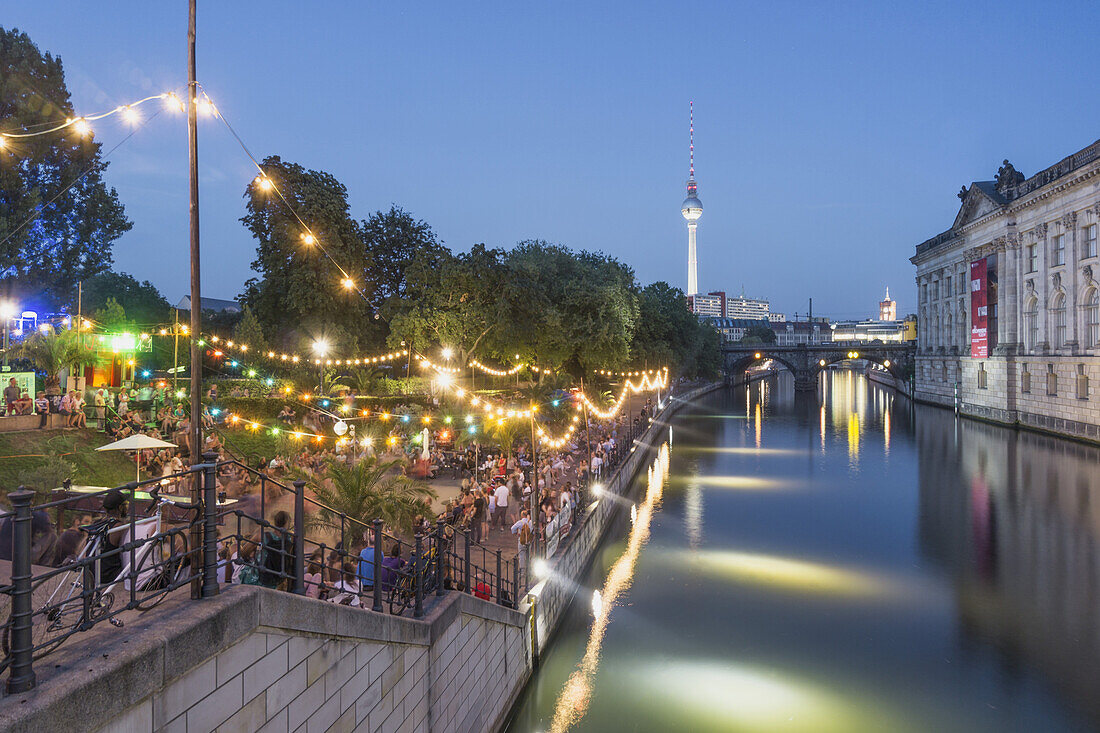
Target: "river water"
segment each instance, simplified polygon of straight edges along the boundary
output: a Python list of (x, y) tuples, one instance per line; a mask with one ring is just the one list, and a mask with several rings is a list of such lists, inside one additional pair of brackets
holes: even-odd
[(551, 731), (1092, 731), (1100, 727), (1100, 558), (1100, 449), (953, 417), (950, 411), (913, 404), (851, 371), (826, 372), (817, 394), (796, 394), (789, 374), (704, 398), (672, 419), (670, 447), (636, 489), (637, 521), (624, 520), (596, 562), (517, 708), (510, 731)]

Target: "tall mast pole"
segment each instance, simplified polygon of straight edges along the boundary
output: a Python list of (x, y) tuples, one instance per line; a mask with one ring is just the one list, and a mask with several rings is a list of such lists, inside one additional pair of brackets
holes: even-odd
[[(202, 369), (201, 348), (198, 343), (201, 325), (200, 261), (197, 135), (196, 30), (196, 0), (189, 0), (187, 63), (188, 67), (187, 106), (188, 116), (190, 247), (190, 282), (191, 290), (190, 307), (190, 465), (196, 465), (202, 463), (202, 422), (201, 387)], [(203, 545), (200, 522), (193, 522), (191, 528), (192, 568), (196, 567), (200, 556), (197, 551)], [(191, 507), (198, 507), (202, 496), (200, 472), (192, 475), (191, 492)], [(196, 573), (196, 579), (191, 584), (191, 595), (194, 599), (201, 595), (201, 579)]]

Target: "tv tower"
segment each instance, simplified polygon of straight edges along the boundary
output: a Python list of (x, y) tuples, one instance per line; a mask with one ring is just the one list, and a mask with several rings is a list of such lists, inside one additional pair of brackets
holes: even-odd
[(702, 205), (697, 196), (697, 186), (694, 177), (693, 113), (693, 102), (689, 102), (689, 154), (690, 158), (689, 175), (687, 182), (687, 197), (682, 204), (681, 213), (687, 221), (688, 231), (688, 272), (687, 295), (692, 296), (698, 294), (696, 234), (697, 222), (702, 213)]

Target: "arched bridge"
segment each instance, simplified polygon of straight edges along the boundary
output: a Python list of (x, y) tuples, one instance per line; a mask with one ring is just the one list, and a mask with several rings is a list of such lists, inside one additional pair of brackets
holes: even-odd
[(915, 362), (915, 342), (894, 343), (838, 342), (815, 345), (777, 346), (773, 344), (740, 345), (730, 344), (723, 347), (723, 370), (728, 378), (741, 374), (753, 364), (767, 360), (773, 360), (785, 366), (794, 376), (796, 390), (815, 390), (818, 373), (833, 363), (856, 360), (866, 360), (880, 364), (895, 376), (910, 374)]

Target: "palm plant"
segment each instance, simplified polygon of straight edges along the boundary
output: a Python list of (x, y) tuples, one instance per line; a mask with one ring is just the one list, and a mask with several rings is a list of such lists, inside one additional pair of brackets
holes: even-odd
[(71, 330), (37, 332), (27, 337), (18, 349), (18, 354), (31, 360), (36, 367), (46, 372), (45, 385), (48, 389), (60, 385), (60, 372), (67, 368), (76, 370), (86, 365), (94, 363), (94, 352), (84, 347), (77, 332)]
[(341, 539), (346, 549), (350, 541), (363, 540), (364, 531), (361, 524), (353, 528), (341, 520), (341, 514), (367, 525), (375, 519), (381, 519), (388, 526), (403, 532), (411, 532), (417, 516), (425, 513), (425, 499), (435, 499), (436, 492), (423, 483), (400, 474), (401, 461), (395, 460), (381, 460), (370, 455), (349, 466), (335, 460), (328, 460), (325, 470), (318, 472), (311, 477), (302, 475), (309, 483), (319, 503), (325, 506), (309, 519), (310, 525), (343, 532)]
[(517, 419), (501, 419), (487, 427), (492, 436), (505, 456), (510, 458), (514, 451), (515, 444), (520, 437), (525, 435), (529, 427), (528, 423)]
[(363, 367), (353, 373), (354, 384), (356, 388), (357, 394), (364, 395), (373, 394), (382, 378), (382, 372), (376, 368), (370, 367)]

